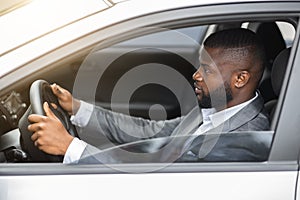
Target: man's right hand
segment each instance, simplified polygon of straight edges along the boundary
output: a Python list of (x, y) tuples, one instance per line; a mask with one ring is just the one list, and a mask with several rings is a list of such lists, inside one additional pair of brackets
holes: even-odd
[(56, 84), (52, 84), (51, 87), (53, 92), (57, 97), (60, 105), (63, 109), (69, 113), (69, 115), (75, 115), (77, 112), (80, 106), (80, 101), (77, 99), (73, 98), (72, 94), (67, 90), (63, 88)]

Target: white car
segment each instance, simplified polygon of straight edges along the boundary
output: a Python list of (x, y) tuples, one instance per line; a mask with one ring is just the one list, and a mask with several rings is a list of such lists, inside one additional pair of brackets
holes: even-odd
[[(0, 200), (71, 199), (225, 199), (299, 200), (300, 111), (299, 102), (300, 69), (299, 33), (300, 1), (254, 1), (162, 0), (158, 1), (136, 0), (121, 1), (107, 0), (41, 0), (35, 1), (5, 0), (0, 3), (0, 187)], [(60, 157), (46, 155), (30, 143), (30, 133), (26, 132), (27, 111), (31, 112), (40, 104), (33, 100), (37, 97), (48, 99), (46, 89), (38, 88), (46, 82), (57, 83), (70, 91), (78, 98), (102, 107), (126, 114), (155, 120), (170, 119), (184, 115), (196, 104), (191, 77), (198, 67), (198, 53), (205, 38), (212, 33), (220, 30), (238, 27), (249, 29), (257, 33), (264, 43), (268, 62), (259, 88), (271, 117), (271, 129), (267, 131), (249, 131), (245, 133), (232, 133), (237, 138), (247, 135), (251, 137), (265, 137), (265, 158), (257, 161), (227, 160), (204, 162), (144, 162), (143, 157), (152, 153), (165, 146), (153, 146), (148, 140), (130, 144), (121, 145), (124, 155), (133, 158), (132, 162), (109, 164), (63, 164)], [(90, 144), (113, 151), (120, 148), (108, 140), (94, 135), (78, 133), (80, 138)], [(36, 88), (31, 84), (37, 80), (41, 80)], [(62, 116), (63, 121), (68, 119)]]

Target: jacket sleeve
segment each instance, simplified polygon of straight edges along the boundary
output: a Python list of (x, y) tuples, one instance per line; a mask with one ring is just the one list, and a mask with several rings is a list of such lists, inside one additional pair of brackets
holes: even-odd
[(80, 129), (80, 132), (87, 137), (99, 137), (104, 136), (111, 141), (115, 143), (120, 144), (131, 142), (143, 139), (166, 136), (170, 135), (180, 122), (182, 120), (182, 116), (171, 120), (165, 120), (159, 121), (149, 120), (137, 117), (134, 117), (127, 115), (110, 111), (100, 107), (95, 107), (93, 111), (92, 115), (86, 127)]

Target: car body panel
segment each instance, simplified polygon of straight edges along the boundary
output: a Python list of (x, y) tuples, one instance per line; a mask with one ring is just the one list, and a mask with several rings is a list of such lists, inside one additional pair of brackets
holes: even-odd
[[(281, 94), (276, 112), (272, 130), (276, 133), (272, 146), (270, 157), (267, 162), (235, 163), (204, 163), (146, 164), (104, 165), (64, 165), (55, 163), (47, 164), (36, 163), (0, 164), (0, 199), (74, 199), (98, 199), (104, 197), (108, 199), (152, 199), (156, 198), (163, 199), (201, 198), (208, 199), (279, 199), (292, 200), (299, 196), (298, 159), (300, 144), (299, 128), (300, 129), (298, 106), (299, 96), (296, 92), (299, 85), (300, 72), (297, 67), (300, 62), (299, 38), (298, 34), (293, 45), (287, 74), (284, 82), (285, 92)], [(283, 16), (299, 16), (300, 10), (300, 3), (296, 1), (261, 2), (243, 1), (232, 2), (226, 1), (181, 1), (177, 0), (164, 2), (156, 1), (123, 1), (109, 8), (102, 6), (93, 8), (76, 19), (72, 18), (59, 24), (57, 29), (49, 28), (29, 38), (30, 42), (24, 42), (26, 38), (7, 45), (1, 52), (5, 52), (0, 59), (0, 95), (4, 94), (13, 88), (36, 78), (43, 72), (53, 70), (44, 68), (54, 63), (59, 63), (84, 49), (88, 51), (97, 43), (107, 46), (143, 33), (142, 27), (170, 26), (180, 24), (198, 22), (216, 22), (226, 19), (233, 19), (245, 17), (249, 19), (271, 17), (275, 14), (279, 19)], [(146, 172), (138, 173), (130, 173), (138, 170)], [(18, 133), (13, 130), (13, 137)]]
[[(293, 199), (294, 195), (294, 189), (297, 175), (296, 172), (234, 172), (228, 173), (214, 172), (208, 173), (165, 173), (131, 174), (113, 174), (91, 175), (67, 175), (63, 178), (59, 176), (20, 176), (0, 177), (1, 192), (0, 199), (11, 200), (17, 199), (28, 200), (37, 200), (42, 198), (46, 200), (59, 199), (83, 199), (81, 198), (96, 199), (102, 198), (109, 199), (153, 199), (157, 198), (164, 199), (181, 199), (186, 198), (190, 199), (194, 198), (209, 199), (240, 200), (263, 200), (270, 199), (274, 200), (289, 199)], [(214, 178), (218, 176), (218, 181)]]
[(77, 0), (73, 1), (61, 1), (55, 0), (53, 1), (41, 0), (39, 1), (34, 1), (18, 9), (1, 16), (0, 21), (1, 26), (5, 28), (1, 32), (1, 44), (0, 55), (5, 54), (5, 52), (9, 51), (47, 34), (67, 25), (75, 22), (80, 19), (102, 10), (108, 7), (105, 2), (96, 0), (84, 1)]

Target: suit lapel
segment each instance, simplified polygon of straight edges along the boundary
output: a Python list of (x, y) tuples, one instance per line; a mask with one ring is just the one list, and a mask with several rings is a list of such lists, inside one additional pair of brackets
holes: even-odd
[(162, 162), (167, 162), (176, 160), (182, 155), (184, 146), (186, 144), (186, 140), (190, 138), (191, 137), (183, 137), (193, 134), (197, 129), (202, 122), (202, 117), (200, 109), (198, 106), (196, 106), (186, 115), (180, 123), (174, 130), (171, 135), (176, 137), (172, 137), (171, 141), (164, 147), (162, 152), (161, 153), (160, 158)]
[(202, 117), (200, 109), (197, 105), (196, 107), (195, 107), (190, 111), (188, 115), (185, 116), (181, 123), (177, 126), (175, 130), (173, 131), (172, 136), (177, 136), (188, 135), (193, 134), (202, 122)]
[(261, 111), (263, 107), (263, 100), (261, 96), (259, 94), (258, 97), (252, 101), (249, 105), (245, 107), (236, 114), (224, 122), (224, 123), (210, 131), (211, 132), (215, 132), (214, 130), (218, 131), (219, 132), (230, 132), (235, 130), (247, 123), (258, 115)]
[[(199, 158), (204, 158), (214, 147), (218, 141), (220, 136), (221, 136), (221, 133), (226, 133), (231, 132), (236, 130), (240, 127), (247, 123), (258, 115), (261, 111), (263, 107), (263, 100), (260, 94), (257, 98), (252, 101), (249, 105), (245, 107), (237, 113), (237, 114), (230, 118), (220, 125), (210, 130), (204, 134), (199, 136), (195, 138), (191, 146), (193, 152), (198, 155)], [(201, 144), (200, 149), (199, 148), (199, 144)]]

